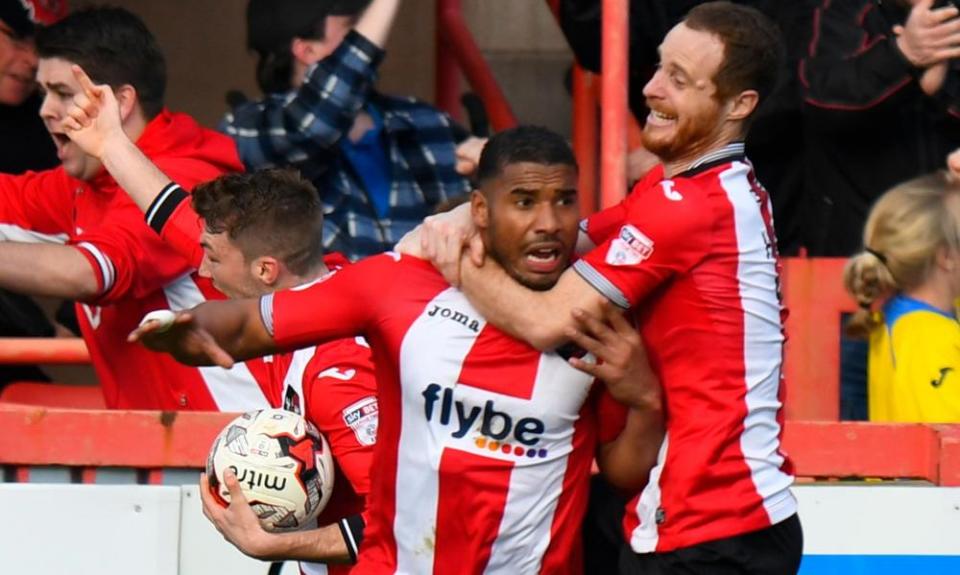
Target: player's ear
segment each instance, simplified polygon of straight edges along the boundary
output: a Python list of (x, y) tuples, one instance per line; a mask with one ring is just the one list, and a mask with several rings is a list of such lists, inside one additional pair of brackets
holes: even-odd
[(132, 115), (136, 108), (138, 103), (138, 95), (135, 87), (129, 84), (125, 84), (115, 89), (115, 96), (117, 100), (120, 112), (121, 120), (126, 121)]
[(271, 287), (275, 286), (278, 281), (281, 270), (281, 263), (275, 258), (268, 256), (262, 256), (255, 259), (251, 264), (251, 272), (253, 276), (257, 278), (260, 282), (266, 286)]
[(731, 99), (729, 111), (727, 115), (728, 119), (740, 121), (744, 120), (754, 112), (758, 105), (759, 101), (759, 94), (754, 90), (746, 90)]
[(489, 225), (489, 203), (484, 193), (479, 190), (474, 190), (471, 194), (471, 213), (474, 223), (479, 228), (487, 228)]

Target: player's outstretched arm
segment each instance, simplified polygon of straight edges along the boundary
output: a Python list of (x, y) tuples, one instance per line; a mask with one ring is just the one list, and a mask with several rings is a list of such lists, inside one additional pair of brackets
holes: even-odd
[(165, 311), (148, 314), (137, 329), (132, 332), (128, 339), (132, 342), (139, 341), (152, 350), (171, 354), (179, 361), (188, 365), (217, 365), (227, 368), (233, 367), (234, 362), (274, 353), (278, 351), (260, 316), (260, 300), (255, 298), (205, 302), (189, 310), (176, 313)]
[(123, 130), (121, 107), (113, 90), (109, 85), (95, 85), (81, 67), (74, 65), (71, 70), (83, 89), (73, 97), (73, 103), (67, 110), (68, 117), (64, 122), (65, 132), (83, 151), (99, 159), (107, 170), (142, 211), (147, 211), (156, 197), (172, 181), (145, 156)]
[(579, 309), (573, 311), (575, 326), (567, 332), (572, 341), (596, 357), (597, 362), (589, 362), (576, 358), (570, 358), (571, 365), (601, 380), (613, 398), (628, 408), (626, 423), (617, 438), (600, 446), (597, 455), (598, 465), (610, 483), (624, 490), (639, 490), (646, 484), (650, 471), (655, 464), (664, 433), (662, 389), (658, 378), (650, 366), (642, 339), (635, 329), (612, 304), (606, 303), (602, 307), (602, 315), (596, 316)]
[(247, 501), (234, 474), (227, 470), (224, 474), (224, 481), (230, 493), (231, 503), (225, 508), (218, 504), (211, 493), (207, 476), (203, 474), (200, 481), (200, 492), (204, 514), (224, 537), (229, 542), (246, 555), (265, 561), (291, 560), (334, 563), (350, 562), (351, 557), (339, 526), (335, 524), (328, 525), (315, 529), (286, 533), (270, 533), (263, 529), (255, 513)]
[(546, 291), (535, 291), (523, 286), (510, 277), (501, 267), (489, 258), (479, 268), (470, 258), (464, 257), (461, 263), (461, 289), (472, 303), (488, 321), (513, 336), (526, 341), (540, 350), (552, 349), (569, 339), (569, 330), (575, 327), (571, 311), (576, 307), (598, 316), (607, 299), (571, 269), (567, 269), (554, 287)]
[(97, 277), (87, 258), (81, 254), (81, 250), (73, 246), (48, 243), (30, 243), (0, 240), (0, 288), (32, 295), (63, 298), (82, 301), (95, 297), (99, 292)]

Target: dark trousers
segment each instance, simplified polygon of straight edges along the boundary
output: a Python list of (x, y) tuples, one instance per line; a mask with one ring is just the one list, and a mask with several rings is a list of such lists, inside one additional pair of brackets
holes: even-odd
[(626, 545), (621, 553), (619, 568), (620, 575), (795, 575), (799, 570), (803, 544), (802, 528), (798, 516), (793, 516), (775, 525), (758, 531), (700, 544), (670, 552), (636, 554)]

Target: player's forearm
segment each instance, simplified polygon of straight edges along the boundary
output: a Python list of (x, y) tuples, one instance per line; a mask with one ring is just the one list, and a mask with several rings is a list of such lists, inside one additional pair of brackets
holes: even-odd
[(479, 268), (464, 260), (461, 273), (462, 289), (470, 301), (488, 321), (514, 337), (528, 342), (537, 349), (544, 350), (552, 349), (568, 340), (567, 331), (574, 327), (572, 308), (577, 307), (599, 316), (604, 297), (588, 285), (573, 270), (567, 269), (553, 288), (547, 291), (535, 291), (523, 286), (513, 279), (498, 265), (488, 258), (483, 266)]
[[(196, 308), (198, 323), (208, 329), (222, 347), (233, 357), (241, 361), (255, 357), (272, 354), (278, 351), (270, 335), (264, 326), (260, 314), (260, 298), (250, 298), (208, 302)], [(214, 304), (223, 304), (220, 309), (214, 308)]]
[(171, 181), (164, 173), (145, 156), (135, 144), (124, 135), (115, 137), (105, 143), (102, 161), (107, 170), (142, 211), (146, 212), (156, 197)]
[(23, 294), (81, 300), (85, 300), (97, 296), (99, 288), (94, 270), (88, 261), (77, 248), (65, 245), (10, 242), (0, 242), (0, 287)]
[(351, 561), (351, 557), (338, 524), (332, 524), (315, 529), (286, 533), (272, 534), (262, 550), (256, 554), (256, 558), (267, 561), (278, 561), (291, 560), (330, 563), (347, 563)]
[(384, 48), (399, 7), (400, 0), (373, 0), (361, 17), (355, 27), (356, 31), (365, 37), (380, 48)]
[(461, 273), (462, 284), (461, 289), (486, 320), (514, 337), (524, 340), (539, 349), (551, 349), (565, 340), (564, 329), (569, 324), (570, 310), (561, 310), (551, 301), (550, 292), (535, 292), (524, 287), (508, 276), (504, 269), (489, 259), (480, 267), (464, 262)]
[(601, 471), (611, 484), (624, 490), (635, 491), (643, 488), (647, 483), (650, 471), (656, 463), (657, 458), (664, 436), (664, 418), (662, 408), (659, 402), (652, 402), (648, 405), (630, 408), (624, 428), (616, 439), (600, 447), (596, 458)]

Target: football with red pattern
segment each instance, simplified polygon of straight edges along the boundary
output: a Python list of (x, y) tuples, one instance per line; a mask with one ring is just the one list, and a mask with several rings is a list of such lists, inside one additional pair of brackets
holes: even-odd
[(274, 532), (295, 530), (315, 526), (315, 519), (329, 501), (334, 482), (334, 466), (328, 443), (315, 427), (298, 414), (278, 409), (266, 409), (242, 414), (225, 427), (214, 442), (207, 460), (206, 468), (211, 490), (218, 501), (225, 506), (229, 504), (230, 495), (223, 481), (223, 474), (226, 469), (233, 470), (245, 496), (266, 530)]

